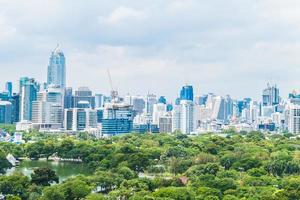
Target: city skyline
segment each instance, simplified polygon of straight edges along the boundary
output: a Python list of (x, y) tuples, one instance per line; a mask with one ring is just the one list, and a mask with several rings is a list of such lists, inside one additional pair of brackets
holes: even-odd
[[(196, 95), (211, 92), (221, 95), (229, 94), (236, 99), (251, 97), (259, 101), (262, 88), (269, 82), (277, 83), (282, 97), (286, 97), (292, 90), (300, 88), (300, 82), (297, 76), (300, 72), (300, 60), (296, 59), (300, 48), (297, 23), (300, 19), (296, 8), (299, 8), (299, 2), (293, 1), (278, 2), (274, 1), (246, 1), (242, 3), (231, 1), (226, 2), (214, 1), (209, 2), (192, 0), (184, 1), (155, 1), (150, 4), (145, 1), (129, 1), (126, 5), (119, 1), (110, 2), (106, 1), (79, 1), (75, 3), (70, 1), (53, 1), (45, 3), (32, 0), (25, 3), (19, 3), (15, 1), (3, 2), (4, 6), (0, 15), (1, 45), (0, 56), (0, 86), (11, 79), (16, 87), (19, 78), (26, 76), (35, 78), (38, 82), (47, 82), (46, 74), (50, 52), (54, 49), (56, 44), (60, 43), (66, 57), (67, 79), (67, 85), (76, 88), (80, 86), (88, 86), (94, 91), (101, 93), (109, 94), (110, 88), (106, 70), (110, 69), (114, 83), (123, 96), (127, 93), (144, 95), (148, 92), (166, 96), (172, 100), (179, 95), (178, 90), (186, 83), (193, 85)], [(65, 5), (72, 3), (72, 9)]]

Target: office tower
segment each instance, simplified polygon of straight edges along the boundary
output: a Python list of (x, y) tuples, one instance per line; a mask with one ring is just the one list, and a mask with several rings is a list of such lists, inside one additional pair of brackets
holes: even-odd
[(37, 100), (32, 102), (32, 123), (36, 124), (37, 129), (55, 129), (60, 128), (62, 127), (63, 117), (63, 90), (58, 86), (50, 85), (47, 90), (42, 91), (37, 93)]
[(133, 110), (132, 106), (122, 103), (106, 103), (104, 109), (103, 113), (102, 128), (102, 134), (109, 135), (116, 135), (124, 133), (129, 133), (132, 131), (133, 127)]
[(124, 102), (129, 105), (133, 106), (134, 116), (139, 115), (137, 114), (142, 114), (144, 110), (146, 105), (145, 106), (145, 101), (143, 97), (141, 96), (136, 96), (126, 95), (125, 98)]
[(160, 117), (159, 120), (158, 126), (159, 128), (159, 132), (162, 133), (171, 133), (172, 131), (172, 118), (171, 114), (167, 113), (165, 115)]
[(97, 115), (97, 123), (102, 123), (104, 110), (104, 107), (100, 107), (102, 108), (98, 108), (96, 109)]
[(152, 116), (153, 112), (153, 105), (157, 103), (157, 100), (156, 95), (152, 94), (148, 94), (146, 97), (145, 104), (145, 112), (150, 115)]
[(5, 91), (8, 92), (8, 97), (11, 98), (13, 94), (12, 91), (13, 87), (12, 86), (12, 82), (6, 82), (5, 87)]
[(53, 51), (51, 54), (49, 61), (48, 70), (47, 82), (48, 86), (50, 85), (54, 85), (58, 86), (63, 89), (65, 88), (66, 84), (66, 73), (65, 58), (63, 53), (60, 49), (58, 45)]
[(295, 134), (299, 134), (300, 132), (300, 105), (296, 105), (292, 104), (290, 105), (289, 106), (288, 124), (288, 129), (290, 133)]
[(226, 121), (226, 112), (225, 99), (223, 97), (219, 96), (215, 98), (215, 102), (213, 108), (212, 119), (223, 121)]
[(172, 132), (179, 131), (180, 131), (180, 124), (181, 112), (180, 105), (176, 105), (173, 107), (172, 114)]
[(228, 119), (228, 120), (232, 118), (233, 114), (233, 101), (229, 95), (228, 94), (225, 98), (226, 108), (226, 119)]
[(158, 98), (158, 103), (167, 104), (167, 101), (165, 97), (164, 96), (160, 96), (159, 100)]
[(156, 103), (158, 104), (154, 104), (153, 107), (152, 122), (152, 124), (157, 124), (158, 126), (159, 122), (159, 118), (165, 115), (167, 110), (167, 108), (166, 104), (162, 103)]
[(65, 109), (64, 114), (64, 126), (65, 130), (72, 131), (85, 131), (93, 128), (97, 128), (97, 111), (93, 109), (89, 108), (72, 108), (68, 109)]
[(183, 86), (180, 92), (180, 100), (186, 100), (193, 101), (194, 99), (193, 91), (193, 87), (190, 85), (185, 85), (187, 86)]
[(4, 101), (8, 101), (9, 99), (9, 93), (6, 91), (2, 92), (0, 92), (0, 100)]
[(65, 90), (64, 95), (64, 109), (73, 108), (73, 91), (71, 87), (67, 87)]
[(95, 108), (100, 108), (104, 107), (105, 96), (102, 94), (95, 94)]
[(11, 102), (12, 106), (12, 122), (15, 123), (21, 121), (19, 120), (20, 114), (20, 95), (18, 94), (13, 94), (10, 100), (9, 101)]
[(11, 118), (12, 110), (12, 104), (10, 102), (6, 101), (0, 101), (0, 124), (11, 124), (12, 122), (12, 116)]
[(84, 101), (89, 102), (90, 108), (94, 109), (95, 107), (95, 96), (93, 96), (92, 91), (87, 87), (79, 87), (77, 91), (75, 91), (75, 96), (74, 94), (73, 99), (74, 107), (76, 108), (78, 107), (78, 103)]
[(256, 123), (259, 115), (259, 105), (255, 102), (251, 101), (250, 106), (250, 123)]
[(194, 131), (194, 106), (193, 101), (187, 100), (181, 100), (180, 105), (180, 129), (183, 134), (189, 134)]
[(37, 93), (39, 90), (39, 85), (34, 79), (26, 77), (20, 78), (20, 121), (30, 121), (32, 118), (32, 102), (36, 100), (37, 98)]
[(269, 85), (271, 84), (268, 84), (266, 89), (263, 90), (262, 98), (263, 106), (271, 106), (278, 105), (280, 100), (279, 93), (279, 89), (275, 86), (277, 85), (271, 86)]
[(167, 104), (167, 112), (171, 112), (173, 109), (173, 105), (171, 104)]

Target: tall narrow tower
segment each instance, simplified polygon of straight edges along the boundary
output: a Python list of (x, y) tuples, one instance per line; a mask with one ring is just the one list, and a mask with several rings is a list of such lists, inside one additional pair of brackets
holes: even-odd
[(48, 71), (47, 82), (48, 86), (51, 85), (59, 86), (62, 90), (63, 89), (66, 87), (66, 75), (65, 58), (63, 53), (60, 49), (58, 44), (57, 46), (53, 51), (51, 54), (48, 67)]

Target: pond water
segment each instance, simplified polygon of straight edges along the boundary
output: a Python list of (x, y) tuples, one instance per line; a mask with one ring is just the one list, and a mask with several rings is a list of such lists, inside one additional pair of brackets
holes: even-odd
[(70, 177), (75, 176), (80, 174), (85, 175), (91, 175), (92, 171), (88, 169), (88, 167), (82, 163), (70, 162), (47, 161), (45, 160), (23, 160), (25, 161), (21, 161), (20, 165), (7, 170), (6, 174), (9, 175), (16, 171), (20, 172), (29, 177), (33, 173), (34, 169), (43, 167), (47, 167), (55, 171), (59, 178), (60, 183)]

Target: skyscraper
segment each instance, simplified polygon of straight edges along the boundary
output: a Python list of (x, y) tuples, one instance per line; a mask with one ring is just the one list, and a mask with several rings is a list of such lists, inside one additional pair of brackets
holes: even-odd
[(30, 121), (32, 118), (32, 102), (37, 100), (37, 93), (39, 90), (39, 85), (34, 79), (26, 77), (24, 77), (20, 79), (20, 109), (20, 121), (26, 120)]
[(194, 131), (194, 105), (192, 101), (188, 100), (182, 100), (180, 103), (181, 110), (180, 111), (180, 129), (183, 134), (189, 134)]
[(280, 100), (279, 94), (279, 90), (276, 85), (272, 86), (269, 85), (271, 84), (268, 84), (266, 89), (263, 90), (262, 98), (263, 106), (271, 106), (278, 105)]
[(72, 108), (73, 108), (73, 91), (71, 87), (67, 87), (65, 90), (64, 97), (64, 107), (65, 109)]
[(116, 135), (124, 133), (129, 133), (132, 131), (133, 127), (133, 110), (132, 106), (126, 104), (120, 103), (116, 103), (112, 102), (114, 103), (109, 103), (105, 104), (103, 115), (102, 126), (102, 133), (106, 135)]
[(87, 87), (79, 87), (77, 91), (75, 91), (75, 94), (73, 98), (74, 107), (77, 108), (79, 103), (80, 102), (84, 101), (89, 103), (90, 108), (95, 108), (95, 96), (93, 96), (93, 94), (91, 90)]
[(12, 96), (12, 82), (6, 82), (5, 87), (5, 91), (8, 92), (8, 97), (11, 98)]
[(60, 88), (64, 89), (66, 85), (66, 75), (65, 58), (63, 53), (59, 48), (59, 46), (57, 46), (51, 54), (49, 62), (48, 69), (47, 84), (50, 85), (55, 85), (60, 87)]
[(33, 123), (38, 125), (39, 129), (41, 128), (45, 128), (50, 129), (54, 127), (61, 128), (63, 120), (63, 93), (59, 86), (55, 86), (57, 87), (50, 87), (46, 90), (37, 93), (37, 100), (32, 102), (32, 121)]
[(193, 87), (190, 85), (185, 85), (187, 86), (183, 86), (180, 92), (180, 100), (186, 100), (193, 101), (194, 99), (193, 91)]
[(11, 124), (12, 122), (12, 116), (11, 118), (12, 110), (12, 104), (10, 102), (6, 101), (0, 101), (0, 124)]

